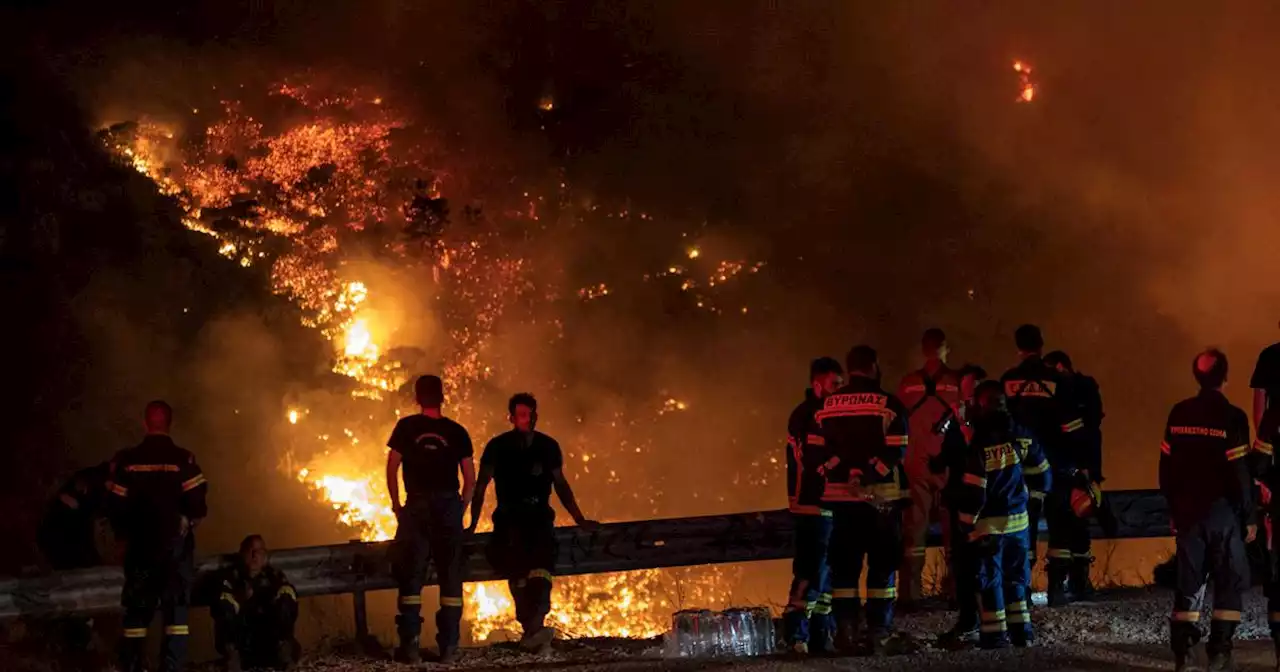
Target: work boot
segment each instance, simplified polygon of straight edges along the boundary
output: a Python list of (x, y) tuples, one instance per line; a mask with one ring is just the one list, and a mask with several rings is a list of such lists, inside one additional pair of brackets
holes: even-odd
[(1211, 622), (1209, 639), (1206, 643), (1206, 651), (1209, 655), (1209, 660), (1206, 670), (1210, 672), (1232, 672), (1235, 668), (1232, 650), (1234, 634), (1238, 624), (1234, 621), (1215, 620)]
[(296, 667), (295, 644), (292, 639), (279, 641), (277, 645), (276, 656), (277, 663), (283, 670), (290, 671)]
[(1186, 622), (1171, 622), (1170, 627), (1170, 641), (1175, 657), (1175, 672), (1184, 672), (1189, 666), (1194, 665), (1194, 648), (1200, 639), (1200, 632), (1197, 624)]
[(553, 628), (544, 626), (530, 634), (525, 635), (520, 641), (519, 646), (523, 651), (539, 655), (543, 655), (551, 651), (551, 644), (554, 639), (555, 632)]
[(809, 656), (809, 646), (807, 642), (799, 641), (800, 642), (795, 642), (791, 645), (790, 652), (793, 656), (802, 658)]
[(1059, 562), (1051, 562), (1046, 570), (1047, 580), (1047, 606), (1052, 607), (1059, 607), (1069, 605), (1071, 600), (1067, 590), (1068, 569)]
[(223, 657), (223, 668), (225, 672), (242, 672), (242, 666), (240, 653), (237, 647), (233, 645), (228, 645), (225, 650)]
[(968, 627), (958, 625), (938, 636), (938, 645), (945, 650), (953, 651), (966, 650), (975, 647), (979, 641), (979, 629), (975, 627)]
[(394, 661), (412, 665), (416, 665), (421, 663), (421, 657), (420, 642), (418, 637), (402, 637), (400, 646), (397, 649), (394, 656)]
[(445, 646), (440, 649), (439, 660), (438, 662), (445, 665), (452, 665), (459, 661), (460, 657), (460, 653), (457, 646)]
[(1074, 558), (1069, 573), (1068, 585), (1071, 596), (1076, 600), (1088, 600), (1095, 596), (1095, 589), (1092, 583), (1090, 574), (1093, 561), (1092, 557)]
[(858, 622), (856, 619), (846, 619), (837, 620), (837, 628), (834, 645), (837, 651), (843, 654), (850, 654), (857, 650)]

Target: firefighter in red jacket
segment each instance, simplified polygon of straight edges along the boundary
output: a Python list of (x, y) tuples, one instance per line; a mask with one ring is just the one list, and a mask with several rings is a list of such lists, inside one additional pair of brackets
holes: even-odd
[[(891, 634), (894, 602), (896, 598), (895, 575), (901, 556), (900, 487), (895, 469), (900, 463), (907, 444), (907, 410), (898, 399), (880, 388), (876, 351), (866, 345), (852, 348), (845, 363), (849, 382), (824, 400), (822, 408), (814, 415), (814, 424), (804, 450), (805, 470), (815, 470), (827, 479), (821, 502), (833, 511), (833, 528), (828, 558), (832, 576), (833, 611), (837, 621), (837, 646), (848, 651), (860, 639), (867, 654), (879, 652)], [(858, 587), (864, 563), (867, 567), (865, 603), (866, 630), (859, 639), (858, 630), (864, 615), (864, 603)]]
[(1175, 405), (1169, 416), (1161, 446), (1159, 469), (1160, 489), (1167, 500), (1176, 543), (1176, 586), (1170, 633), (1177, 671), (1185, 668), (1190, 650), (1201, 637), (1199, 623), (1206, 579), (1212, 578), (1214, 607), (1206, 649), (1210, 656), (1208, 669), (1213, 672), (1233, 669), (1232, 641), (1241, 617), (1242, 595), (1250, 584), (1244, 544), (1255, 536), (1252, 480), (1249, 466), (1250, 428), (1246, 413), (1229, 402), (1220, 390), (1227, 380), (1227, 356), (1216, 350), (1206, 350), (1193, 360), (1193, 373), (1200, 386), (1200, 393)]

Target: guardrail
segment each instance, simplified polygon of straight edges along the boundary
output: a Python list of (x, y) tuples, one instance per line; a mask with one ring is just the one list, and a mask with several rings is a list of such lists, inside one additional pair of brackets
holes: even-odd
[[(578, 528), (558, 528), (559, 554), (556, 571), (559, 576), (658, 568), (780, 559), (792, 557), (792, 517), (784, 510), (762, 512), (611, 523), (589, 533)], [(365, 633), (364, 593), (395, 588), (390, 565), (390, 542), (354, 543), (272, 551), (272, 564), (290, 577), (300, 597), (352, 593), (355, 597), (357, 634)], [(0, 580), (0, 619), (24, 616), (93, 613), (119, 609), (123, 577), (119, 567), (104, 567), (29, 578)], [(1118, 523), (1115, 538), (1147, 538), (1171, 536), (1164, 498), (1155, 490), (1107, 491), (1106, 497)], [(477, 534), (464, 543), (464, 559), (468, 582), (499, 579), (484, 557), (488, 534)], [(212, 574), (234, 560), (232, 555), (209, 558), (199, 563), (193, 604), (207, 606), (215, 594), (203, 588)], [(940, 545), (940, 531), (934, 528), (929, 535), (930, 546)], [(427, 585), (437, 582), (433, 570), (427, 578)], [(1095, 539), (1107, 536), (1094, 525)]]

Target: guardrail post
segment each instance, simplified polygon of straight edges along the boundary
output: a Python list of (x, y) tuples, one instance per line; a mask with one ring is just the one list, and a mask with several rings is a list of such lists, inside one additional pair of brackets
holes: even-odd
[(367, 617), (367, 610), (366, 595), (364, 590), (356, 590), (353, 594), (353, 599), (355, 630), (356, 639), (363, 644), (369, 637), (369, 633)]

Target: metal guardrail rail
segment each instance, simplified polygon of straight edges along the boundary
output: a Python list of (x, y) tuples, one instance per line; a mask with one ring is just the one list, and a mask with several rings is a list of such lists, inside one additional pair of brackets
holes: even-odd
[[(588, 533), (578, 528), (558, 528), (559, 556), (556, 571), (561, 576), (644, 569), (780, 559), (792, 557), (792, 518), (786, 510), (613, 523)], [(391, 542), (354, 543), (273, 551), (271, 563), (289, 577), (300, 597), (339, 594), (354, 594), (358, 632), (364, 631), (364, 592), (395, 588), (390, 561)], [(34, 578), (0, 579), (0, 619), (23, 616), (96, 613), (119, 609), (123, 577), (120, 567), (99, 568), (62, 572)], [(1171, 536), (1164, 498), (1155, 490), (1107, 491), (1106, 496), (1119, 525), (1114, 538), (1147, 538)], [(468, 582), (499, 579), (484, 557), (488, 534), (477, 534), (465, 542), (464, 557)], [(199, 563), (193, 603), (207, 606), (217, 592), (205, 590), (209, 578), (235, 556), (212, 557)], [(934, 528), (928, 537), (930, 546), (941, 545), (940, 531)], [(1094, 538), (1104, 538), (1104, 532), (1095, 526)], [(434, 585), (436, 578), (432, 571), (426, 583)]]

